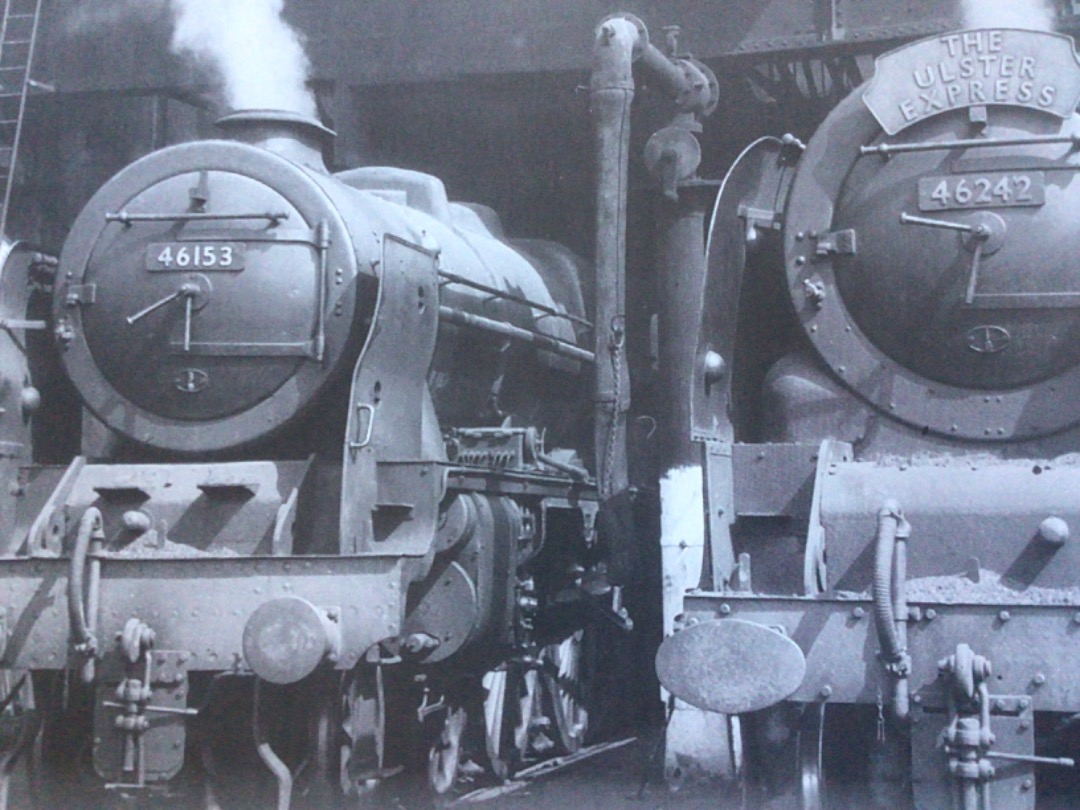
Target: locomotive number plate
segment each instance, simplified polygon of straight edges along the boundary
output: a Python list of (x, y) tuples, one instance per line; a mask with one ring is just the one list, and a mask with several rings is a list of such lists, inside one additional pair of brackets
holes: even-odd
[(1018, 172), (994, 172), (926, 177), (918, 180), (919, 210), (926, 211), (1006, 207), (1041, 206), (1045, 201), (1045, 177), (1042, 171), (1022, 171)]
[(178, 242), (152, 243), (147, 247), (145, 267), (150, 271), (201, 270), (211, 270), (234, 271), (243, 269), (245, 258), (245, 244), (241, 242)]

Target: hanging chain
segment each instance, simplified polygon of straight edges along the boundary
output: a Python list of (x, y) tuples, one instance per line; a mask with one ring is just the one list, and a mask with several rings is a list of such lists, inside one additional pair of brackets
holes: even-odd
[(610, 347), (610, 351), (613, 374), (613, 395), (611, 417), (606, 443), (604, 458), (604, 467), (600, 490), (601, 499), (605, 500), (611, 496), (613, 472), (617, 447), (616, 442), (617, 430), (620, 417), (622, 373), (621, 375), (622, 356), (625, 340), (625, 332), (620, 319), (615, 319), (611, 325), (612, 339)]
[(877, 715), (876, 738), (878, 743), (884, 743), (886, 738), (885, 719), (883, 709), (883, 696), (880, 688), (877, 693), (877, 701), (876, 705), (877, 711)]

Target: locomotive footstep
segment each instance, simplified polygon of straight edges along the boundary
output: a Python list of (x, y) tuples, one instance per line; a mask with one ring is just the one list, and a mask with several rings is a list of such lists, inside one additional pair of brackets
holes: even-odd
[(694, 625), (666, 639), (660, 647), (656, 659), (656, 672), (663, 686), (678, 698), (698, 708), (729, 714), (739, 714), (769, 707), (791, 696), (801, 684), (806, 671), (806, 662), (802, 651), (791, 639), (763, 625), (736, 619), (725, 619)]

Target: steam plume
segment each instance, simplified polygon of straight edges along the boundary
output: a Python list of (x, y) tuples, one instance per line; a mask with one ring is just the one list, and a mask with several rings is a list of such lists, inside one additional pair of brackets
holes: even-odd
[(1049, 0), (963, 0), (963, 16), (965, 27), (974, 28), (1016, 28), (1049, 31), (1054, 30), (1054, 12)]
[(227, 105), (233, 109), (256, 108), (284, 109), (311, 116), (316, 114), (314, 99), (305, 84), (310, 72), (310, 65), (297, 32), (281, 18), (284, 0), (170, 0), (176, 18), (171, 47), (179, 54), (189, 54), (213, 67), (223, 79)]

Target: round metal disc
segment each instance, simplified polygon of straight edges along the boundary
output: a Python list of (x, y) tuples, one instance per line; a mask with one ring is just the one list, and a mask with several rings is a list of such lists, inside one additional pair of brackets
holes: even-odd
[(244, 629), (242, 641), (245, 659), (253, 671), (264, 680), (278, 684), (295, 683), (310, 674), (325, 657), (330, 646), (324, 622), (317, 607), (302, 598), (291, 596), (278, 598), (260, 605), (249, 619)]
[(769, 707), (789, 697), (801, 685), (806, 669), (805, 657), (799, 647), (790, 639), (776, 631), (756, 623), (735, 619), (700, 623), (665, 639), (660, 647), (656, 659), (656, 670), (662, 685), (678, 698), (698, 708), (729, 714), (739, 714)]

